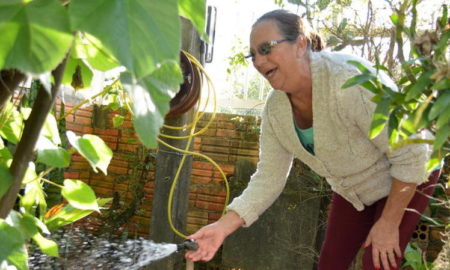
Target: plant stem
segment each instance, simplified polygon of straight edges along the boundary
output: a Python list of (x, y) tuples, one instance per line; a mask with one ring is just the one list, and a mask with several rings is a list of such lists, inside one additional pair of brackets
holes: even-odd
[(41, 180), (49, 184), (53, 185), (62, 189), (64, 188), (64, 186), (57, 184), (51, 181), (44, 178), (40, 178), (43, 179)]
[(23, 135), (17, 146), (10, 169), (9, 170), (13, 178), (13, 182), (0, 201), (0, 218), (6, 218), (11, 210), (13, 209), (17, 196), (21, 186), (22, 179), (28, 166), (28, 163), (32, 160), (34, 150), (42, 127), (52, 107), (60, 87), (67, 59), (66, 57), (52, 72), (54, 79), (54, 84), (51, 89), (50, 93), (42, 86), (40, 87), (29, 118), (26, 120)]

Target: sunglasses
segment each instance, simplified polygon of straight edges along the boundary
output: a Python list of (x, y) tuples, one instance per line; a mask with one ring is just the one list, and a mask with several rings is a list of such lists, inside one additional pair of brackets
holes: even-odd
[[(280, 43), (287, 41), (292, 41), (292, 39), (286, 38), (285, 39), (275, 40), (273, 40), (265, 42), (258, 46), (257, 50), (260, 55), (266, 55), (270, 54), (274, 46)], [(250, 51), (250, 54), (244, 57), (247, 58), (251, 58), (254, 63), (255, 59), (255, 53), (254, 51)]]

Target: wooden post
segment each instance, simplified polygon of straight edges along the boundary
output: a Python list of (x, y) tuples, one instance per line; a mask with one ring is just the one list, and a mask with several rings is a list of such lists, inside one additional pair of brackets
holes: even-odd
[[(155, 177), (155, 183), (153, 199), (151, 227), (150, 230), (150, 238), (156, 242), (162, 242), (179, 243), (185, 240), (173, 232), (169, 225), (167, 213), (167, 207), (170, 188), (183, 155), (160, 144), (157, 156), (157, 161)], [(190, 178), (192, 163), (192, 156), (188, 156), (180, 173), (177, 186), (173, 195), (171, 216), (174, 226), (181, 232), (185, 232), (188, 203), (188, 198)], [(182, 48), (200, 60), (200, 39), (195, 29), (189, 21), (182, 19)], [(177, 253), (149, 265), (149, 269), (160, 270), (179, 270), (183, 269), (183, 253)], [(188, 124), (193, 120), (194, 108), (179, 117), (166, 118), (165, 124), (173, 126), (182, 126)], [(167, 143), (177, 148), (185, 149), (188, 139), (179, 140), (162, 138)], [(177, 136), (184, 136), (188, 135), (189, 131), (173, 130), (163, 128), (160, 133)]]

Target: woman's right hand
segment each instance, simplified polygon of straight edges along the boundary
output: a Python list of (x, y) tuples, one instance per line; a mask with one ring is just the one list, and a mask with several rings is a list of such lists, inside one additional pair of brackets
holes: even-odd
[(213, 223), (202, 228), (199, 231), (187, 237), (190, 239), (194, 239), (198, 243), (199, 247), (196, 251), (186, 251), (185, 255), (186, 259), (193, 261), (208, 261), (212, 259), (219, 248), (222, 244), (226, 237), (237, 229), (244, 224), (244, 221), (240, 218), (238, 214), (233, 211), (230, 211), (216, 222)]

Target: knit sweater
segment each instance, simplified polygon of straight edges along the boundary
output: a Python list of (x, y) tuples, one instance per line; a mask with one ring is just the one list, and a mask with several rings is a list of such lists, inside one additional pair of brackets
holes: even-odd
[[(427, 177), (425, 166), (432, 149), (428, 144), (410, 144), (393, 151), (389, 148), (387, 128), (372, 140), (368, 139), (368, 133), (376, 104), (371, 101), (373, 94), (360, 86), (355, 86), (345, 89), (340, 88), (347, 79), (360, 73), (357, 68), (347, 63), (348, 60), (357, 60), (375, 73), (370, 63), (350, 55), (323, 51), (310, 54), (310, 61), (312, 80), (312, 93), (314, 144), (315, 155), (310, 154), (301, 144), (295, 130), (292, 107), (286, 93), (276, 90), (272, 90), (265, 105), (262, 116), (259, 160), (256, 171), (252, 176), (247, 188), (227, 206), (227, 210), (234, 210), (245, 222), (245, 227), (250, 226), (275, 200), (284, 188), (294, 157), (298, 158), (318, 174), (326, 179), (333, 191), (339, 194), (353, 205), (358, 211), (362, 211), (365, 205), (370, 205), (389, 194), (393, 178), (409, 183), (422, 183)], [(395, 86), (388, 77), (380, 73), (379, 79), (394, 90)], [(424, 131), (413, 136), (417, 138), (430, 139), (434, 138), (429, 131)]]

